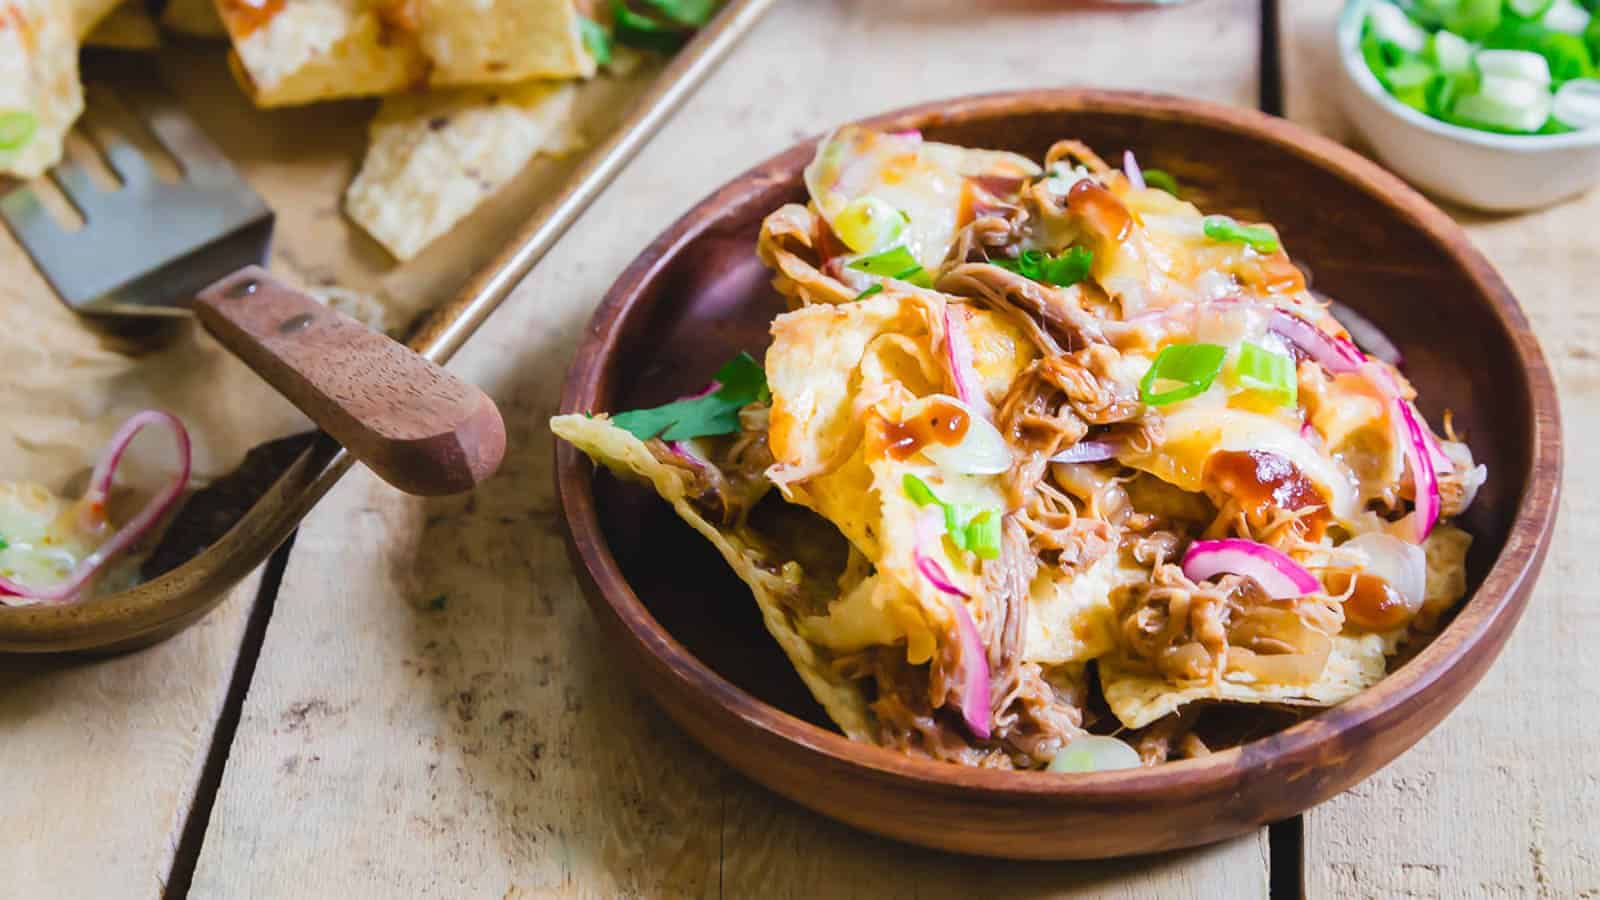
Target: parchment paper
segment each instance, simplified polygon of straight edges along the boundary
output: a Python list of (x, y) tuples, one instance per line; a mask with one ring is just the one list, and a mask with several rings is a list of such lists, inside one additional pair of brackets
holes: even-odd
[[(128, 414), (154, 405), (183, 418), (194, 438), (195, 486), (230, 472), (258, 443), (309, 429), (310, 424), (244, 366), (230, 357), (191, 319), (168, 329), (159, 341), (108, 340), (62, 306), (9, 233), (0, 228), (0, 409), (4, 411), (5, 437), (0, 443), (0, 481), (33, 480), (59, 492), (78, 489), (104, 441)], [(425, 311), (451, 297), (465, 280), (489, 262), (576, 165), (584, 150), (562, 160), (541, 160), (451, 232), (402, 267), (340, 211), (342, 194), (360, 163), (375, 102), (345, 102), (266, 112), (253, 109), (229, 76), (221, 44), (195, 42), (165, 47), (155, 58), (165, 83), (278, 214), (270, 268), (300, 285), (357, 300), (392, 333), (403, 333)], [(574, 126), (592, 145), (619, 123), (628, 105), (660, 68), (649, 62), (625, 76), (603, 76), (581, 87)], [(166, 439), (141, 440), (125, 464), (123, 483), (155, 484), (170, 453)]]

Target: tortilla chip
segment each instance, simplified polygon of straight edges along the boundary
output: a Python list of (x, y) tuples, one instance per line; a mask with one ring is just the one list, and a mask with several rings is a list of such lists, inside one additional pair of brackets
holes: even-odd
[(571, 0), (432, 0), (421, 5), (419, 41), (432, 66), (428, 83), (439, 86), (521, 82), (537, 78), (589, 77), (595, 73), (595, 63), (584, 47), (577, 13)]
[(0, 16), (0, 117), (19, 116), (31, 117), (32, 131), (19, 146), (0, 150), (0, 173), (27, 178), (38, 176), (61, 159), (64, 138), (84, 108), (83, 90), (78, 76), (77, 45), (72, 7), (53, 0), (12, 0)]
[(563, 152), (574, 143), (569, 123), (575, 88), (544, 81), (493, 89), (473, 89), (423, 95), (405, 95), (387, 99), (372, 124), (370, 144), (362, 169), (345, 194), (348, 214), (401, 261), (411, 259), (524, 169), (537, 152)]
[(141, 8), (131, 5), (124, 5), (116, 8), (88, 33), (84, 41), (84, 45), (123, 50), (150, 50), (159, 48), (161, 42), (160, 33), (153, 19)]
[(426, 61), (414, 41), (384, 24), (375, 6), (366, 0), (289, 0), (263, 24), (260, 11), (247, 4), (224, 3), (218, 8), (234, 46), (230, 62), (241, 85), (257, 106), (270, 107), (307, 103), (317, 100), (378, 95), (397, 92), (425, 81)]
[(1119, 553), (1111, 552), (1079, 573), (1050, 566), (1041, 566), (1031, 585), (1022, 658), (1043, 665), (1082, 664), (1113, 651), (1117, 645), (1117, 615), (1110, 596), (1120, 584), (1148, 578), (1148, 571), (1124, 563)]
[[(865, 695), (857, 685), (833, 670), (798, 632), (797, 624), (779, 601), (780, 594), (794, 590), (809, 577), (796, 562), (773, 568), (767, 554), (733, 530), (722, 531), (707, 521), (686, 499), (687, 487), (679, 471), (658, 461), (641, 440), (604, 418), (573, 414), (552, 418), (551, 431), (623, 477), (648, 482), (662, 498), (669, 502), (681, 518), (713, 544), (737, 575), (751, 587), (765, 624), (815, 698), (846, 735), (856, 740), (871, 740), (874, 730)], [(834, 584), (811, 584), (811, 588), (825, 593), (838, 591)]]
[(228, 33), (212, 0), (169, 0), (161, 14), (160, 23), (163, 28), (192, 37), (211, 39), (227, 38)]
[(1346, 700), (1385, 677), (1388, 657), (1396, 648), (1404, 630), (1384, 634), (1340, 635), (1333, 638), (1333, 647), (1320, 679), (1310, 685), (1252, 684), (1240, 673), (1229, 673), (1220, 684), (1207, 683), (1184, 686), (1153, 675), (1127, 669), (1108, 657), (1098, 663), (1103, 694), (1110, 708), (1127, 728), (1139, 729), (1174, 712), (1183, 705), (1200, 700), (1217, 700), (1250, 704), (1272, 703), (1287, 705), (1326, 707)]
[(1473, 538), (1470, 534), (1452, 525), (1442, 524), (1436, 526), (1424, 544), (1427, 571), (1425, 597), (1415, 625), (1423, 630), (1433, 630), (1442, 615), (1457, 604), (1467, 593), (1466, 560)]

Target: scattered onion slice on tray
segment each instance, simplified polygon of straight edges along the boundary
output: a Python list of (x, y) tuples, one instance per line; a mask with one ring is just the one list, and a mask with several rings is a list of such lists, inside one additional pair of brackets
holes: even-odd
[(1182, 570), (1187, 577), (1197, 582), (1204, 581), (1224, 573), (1231, 573), (1251, 578), (1275, 599), (1292, 599), (1321, 590), (1321, 583), (1311, 573), (1280, 551), (1255, 541), (1236, 538), (1193, 542), (1182, 559)]
[(1123, 163), (1124, 172), (1130, 183), (1136, 189), (1144, 190), (1147, 185), (1141, 169), (1132, 150), (1124, 150)]
[(980, 739), (987, 739), (991, 733), (990, 682), (986, 651), (976, 626), (964, 602), (968, 595), (955, 584), (932, 554), (944, 535), (944, 516), (937, 507), (929, 507), (921, 512), (915, 521), (916, 544), (914, 550), (915, 564), (919, 573), (948, 598), (956, 622), (964, 677), (961, 683), (961, 694), (957, 699), (964, 721), (972, 734)]
[(1115, 459), (1118, 447), (1111, 442), (1087, 440), (1081, 441), (1050, 458), (1050, 462), (1065, 463), (1085, 463), (1105, 461)]
[(163, 411), (147, 410), (135, 414), (125, 421), (111, 438), (91, 474), (88, 489), (79, 504), (84, 526), (91, 529), (104, 523), (106, 507), (122, 457), (138, 433), (151, 424), (164, 426), (172, 432), (177, 444), (178, 470), (172, 479), (141, 510), (106, 541), (80, 561), (62, 582), (46, 588), (37, 588), (0, 576), (0, 603), (8, 595), (45, 603), (62, 603), (72, 600), (108, 563), (143, 537), (164, 518), (182, 494), (188, 483), (191, 467), (191, 444), (189, 434), (179, 419)]

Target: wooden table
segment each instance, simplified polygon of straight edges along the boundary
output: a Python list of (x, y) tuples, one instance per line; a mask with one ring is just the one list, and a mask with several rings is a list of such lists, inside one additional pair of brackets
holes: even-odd
[(1067, 3), (947, 0), (797, 0), (777, 8), (463, 351), (455, 369), (489, 388), (505, 412), (513, 447), (501, 476), (474, 496), (432, 502), (402, 497), (358, 470), (307, 519), (294, 544), (201, 623), (163, 646), (99, 662), (0, 660), (1, 895), (32, 897), (521, 897), (541, 896), (984, 897), (988, 896), (1261, 897), (1587, 896), (1600, 892), (1600, 769), (1594, 761), (1600, 669), (1591, 667), (1600, 526), (1579, 514), (1600, 502), (1600, 477), (1583, 468), (1600, 420), (1600, 306), (1588, 299), (1600, 282), (1600, 194), (1528, 217), (1462, 219), (1517, 291), (1557, 372), (1569, 436), (1566, 511), (1537, 596), (1503, 657), (1469, 701), (1419, 747), (1363, 785), (1302, 818), (1226, 844), (1168, 856), (1091, 864), (1017, 864), (958, 858), (899, 846), (833, 825), (755, 787), (688, 742), (615, 667), (579, 594), (563, 549), (551, 483), (550, 417), (575, 339), (614, 274), (666, 223), (726, 178), (824, 125), (911, 102), (976, 91), (1069, 84), (1147, 88), (1274, 108), (1330, 134), (1348, 136), (1331, 98), (1333, 0), (1208, 0), (1171, 10), (1074, 9)]

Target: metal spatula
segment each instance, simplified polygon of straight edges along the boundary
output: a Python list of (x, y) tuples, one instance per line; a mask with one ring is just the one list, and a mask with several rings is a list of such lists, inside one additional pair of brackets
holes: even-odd
[(180, 166), (181, 176), (172, 184), (159, 178), (143, 153), (126, 135), (100, 138), (101, 153), (122, 183), (121, 188), (102, 189), (83, 162), (67, 160), (50, 175), (85, 220), (76, 233), (62, 228), (35, 190), (25, 185), (0, 198), (0, 216), (65, 303), (80, 313), (101, 316), (168, 316), (197, 314), (207, 331), (383, 479), (412, 494), (446, 494), (467, 490), (494, 473), (504, 453), (505, 433), (500, 413), (487, 395), (405, 347), (276, 280), (255, 265), (265, 260), (274, 214), (172, 97), (147, 82), (119, 77), (114, 92)]
[(0, 215), (66, 305), (81, 313), (127, 315), (185, 315), (188, 301), (201, 289), (242, 266), (264, 262), (270, 243), (274, 213), (169, 94), (137, 80), (118, 83), (115, 95), (144, 125), (181, 168), (181, 177), (173, 184), (158, 178), (150, 162), (127, 134), (106, 138), (101, 148), (105, 160), (122, 182), (120, 189), (102, 189), (83, 162), (69, 159), (56, 166), (50, 177), (81, 214), (85, 225), (75, 233), (62, 228), (35, 190), (24, 185), (0, 199)]

